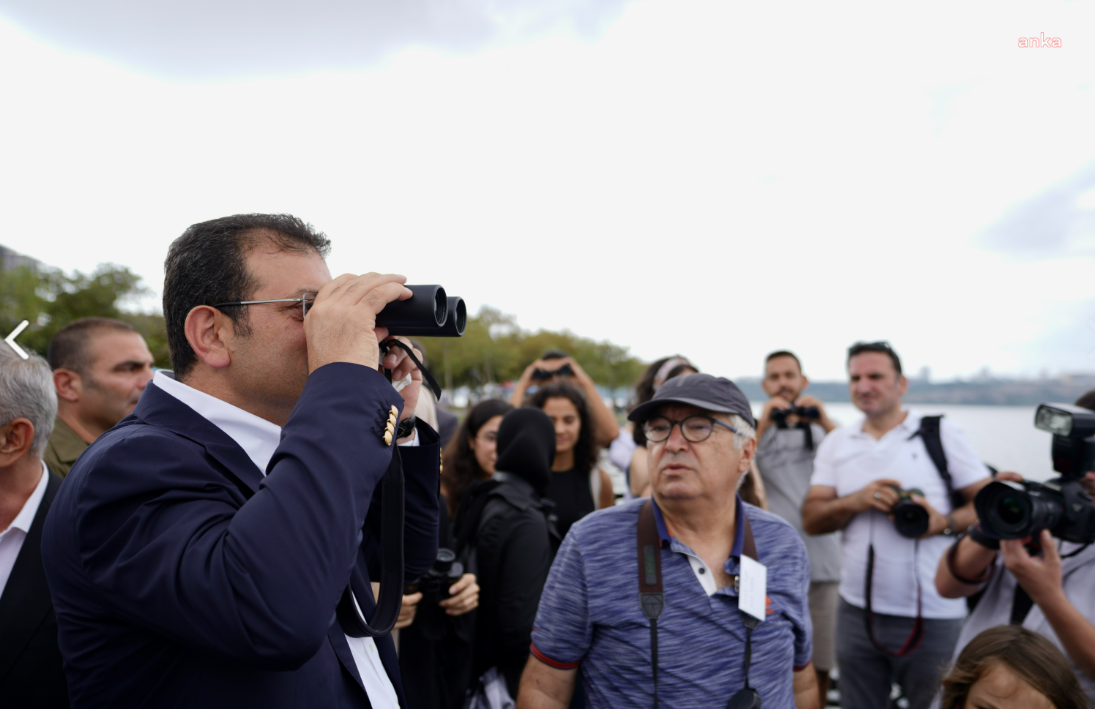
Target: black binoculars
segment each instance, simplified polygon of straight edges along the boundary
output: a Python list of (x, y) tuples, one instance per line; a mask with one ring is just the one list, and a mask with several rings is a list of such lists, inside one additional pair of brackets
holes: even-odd
[(543, 381), (551, 379), (557, 376), (574, 376), (574, 371), (570, 364), (565, 364), (557, 370), (547, 370), (536, 368), (530, 377), (534, 381)]
[(771, 412), (771, 418), (773, 422), (779, 425), (784, 425), (788, 416), (794, 415), (808, 421), (816, 420), (820, 418), (820, 411), (818, 407), (812, 406), (793, 406), (788, 409), (781, 409), (773, 408)]
[(376, 318), (376, 325), (387, 328), (391, 336), (420, 337), (461, 337), (466, 329), (467, 318), (466, 307), (462, 298), (448, 296), (441, 285), (406, 285), (413, 294), (410, 299), (388, 303)]

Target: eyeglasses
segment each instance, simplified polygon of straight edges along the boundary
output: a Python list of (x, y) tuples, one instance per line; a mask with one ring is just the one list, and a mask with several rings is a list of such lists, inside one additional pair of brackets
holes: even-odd
[(671, 434), (674, 425), (680, 425), (682, 434), (686, 440), (696, 443), (706, 441), (712, 434), (717, 424), (735, 433), (740, 433), (738, 430), (712, 417), (697, 414), (689, 416), (682, 420), (673, 420), (663, 417), (655, 417), (646, 421), (643, 425), (644, 434), (649, 441), (656, 443), (666, 441)]
[(244, 301), (226, 302), (213, 305), (212, 307), (219, 309), (223, 307), (234, 306), (243, 306), (255, 304), (278, 303), (301, 303), (302, 318), (307, 314), (314, 302), (316, 295), (315, 293), (307, 293), (299, 298), (276, 299), (266, 300)]

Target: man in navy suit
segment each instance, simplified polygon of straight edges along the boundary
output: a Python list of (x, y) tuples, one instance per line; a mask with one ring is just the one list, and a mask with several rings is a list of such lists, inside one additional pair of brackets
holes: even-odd
[[(367, 619), (374, 612), (369, 563), (380, 545), (379, 484), (393, 456), (396, 418), (410, 419), (417, 401), (422, 375), (400, 349), (380, 358), (378, 344), (388, 333), (375, 325), (376, 314), (389, 302), (410, 297), (402, 276), (370, 274), (331, 279), (325, 261), (329, 240), (298, 219), (284, 215), (239, 215), (193, 225), (172, 244), (165, 264), (164, 309), (174, 375), (158, 371), (133, 413), (91, 445), (73, 468), (52, 505), (43, 535), (43, 550), (73, 707), (395, 707), (404, 703), (392, 638), (354, 637), (335, 616), (348, 582), (355, 602)], [(411, 579), (428, 569), (436, 557), (439, 450), (436, 433), (421, 423), (398, 438), (405, 479), (405, 575)], [(410, 382), (398, 393), (378, 371), (378, 364)]]

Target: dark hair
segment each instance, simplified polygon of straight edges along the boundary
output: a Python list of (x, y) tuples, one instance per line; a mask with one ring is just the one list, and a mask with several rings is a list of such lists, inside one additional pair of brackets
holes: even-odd
[[(170, 357), (176, 378), (182, 379), (198, 361), (185, 335), (185, 321), (190, 311), (196, 306), (247, 300), (257, 285), (246, 267), (246, 255), (260, 243), (268, 243), (279, 250), (304, 253), (313, 252), (325, 258), (331, 246), (327, 237), (296, 217), (283, 214), (241, 214), (208, 221), (192, 225), (171, 244), (165, 263), (163, 307)], [(233, 320), (235, 333), (246, 337), (250, 332), (246, 308), (232, 307), (223, 311)]]
[[(765, 366), (773, 359), (781, 357), (789, 357), (795, 360), (798, 366), (800, 375), (802, 372), (802, 365), (800, 360), (795, 354), (788, 350), (777, 350), (767, 355), (765, 359)], [(898, 367), (898, 371), (900, 372), (900, 367)]]
[(586, 398), (580, 389), (567, 381), (558, 381), (541, 386), (525, 400), (525, 405), (543, 409), (549, 399), (556, 398), (567, 398), (575, 407), (579, 415), (580, 423), (580, 433), (574, 449), (574, 460), (575, 470), (583, 474), (590, 474), (598, 460), (598, 449), (595, 443), (596, 439), (595, 425)]
[(480, 467), (468, 440), (476, 437), (481, 427), (496, 416), (503, 416), (514, 408), (510, 403), (499, 399), (485, 399), (470, 408), (464, 420), (443, 451), (443, 469), (441, 475), (450, 511), (450, 515), (454, 515), (467, 488), (474, 482), (483, 478), (486, 472)]
[(57, 332), (48, 345), (47, 360), (52, 370), (67, 369), (82, 375), (86, 374), (92, 363), (90, 356), (89, 347), (93, 334), (102, 331), (129, 332), (137, 333), (136, 329), (126, 322), (110, 318), (90, 317), (73, 321)]
[[(666, 375), (666, 381), (680, 375), (687, 370), (699, 371), (688, 360), (680, 355), (672, 355), (655, 361), (649, 365), (636, 385), (633, 408), (652, 399), (655, 393), (655, 379), (659, 371), (666, 363), (675, 358), (685, 359), (685, 361), (672, 368)], [(637, 446), (646, 446), (646, 438), (641, 425), (636, 425), (633, 429), (633, 439)]]
[(871, 352), (889, 355), (898, 376), (902, 375), (902, 365), (899, 357), (888, 342), (882, 341), (868, 343), (862, 342), (857, 342), (850, 347), (848, 351), (846, 366), (850, 365), (851, 358), (861, 354)]
[(1045, 637), (1017, 625), (1001, 625), (984, 631), (969, 642), (959, 655), (951, 671), (942, 681), (941, 709), (963, 709), (971, 687), (995, 664), (1003, 665), (1044, 696), (1058, 709), (1087, 709), (1088, 702), (1069, 661), (1061, 651)]
[(1076, 400), (1074, 405), (1080, 407), (1095, 411), (1095, 390), (1091, 390), (1082, 395)]
[(560, 359), (569, 357), (568, 354), (560, 350), (548, 350), (542, 355), (540, 359), (543, 360)]

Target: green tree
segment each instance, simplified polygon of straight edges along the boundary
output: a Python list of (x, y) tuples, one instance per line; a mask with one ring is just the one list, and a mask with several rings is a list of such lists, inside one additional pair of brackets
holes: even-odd
[(98, 265), (90, 275), (77, 271), (69, 276), (58, 270), (34, 271), (24, 266), (5, 272), (0, 264), (0, 330), (5, 334), (12, 331), (23, 319), (31, 323), (18, 338), (20, 345), (45, 355), (50, 341), (59, 330), (72, 321), (86, 317), (109, 317), (131, 323), (145, 339), (158, 366), (169, 366), (163, 315), (135, 313), (121, 310), (120, 306), (148, 292), (138, 276), (125, 267), (107, 263)]

